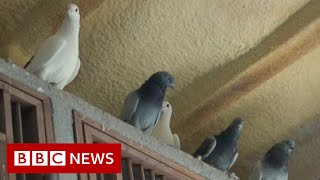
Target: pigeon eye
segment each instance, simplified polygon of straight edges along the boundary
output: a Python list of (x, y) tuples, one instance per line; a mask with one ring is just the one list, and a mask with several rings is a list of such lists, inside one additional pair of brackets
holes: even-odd
[(167, 104), (167, 107), (169, 107), (169, 104)]
[(76, 12), (78, 12), (78, 9), (75, 9)]

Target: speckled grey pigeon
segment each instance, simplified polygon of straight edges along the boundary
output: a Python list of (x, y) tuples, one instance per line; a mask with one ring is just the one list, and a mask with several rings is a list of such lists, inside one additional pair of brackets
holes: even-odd
[[(218, 135), (213, 136), (215, 137), (208, 138), (203, 142), (193, 155), (195, 157), (199, 158), (199, 156), (201, 156), (203, 161), (223, 171), (228, 171), (232, 166), (236, 160), (238, 156), (238, 143), (240, 136), (241, 131), (243, 127), (243, 120), (240, 118), (235, 118), (228, 128), (226, 129)], [(216, 140), (216, 144), (214, 148), (212, 148), (212, 143), (213, 145)]]
[(212, 137), (207, 137), (202, 143), (198, 149), (194, 152), (193, 156), (199, 159), (199, 160), (203, 160), (208, 157), (208, 155), (212, 152), (216, 145), (216, 140), (214, 136), (210, 136)]
[(292, 140), (284, 140), (282, 141), (277, 143), (266, 153), (262, 159), (257, 162), (253, 168), (251, 173), (250, 174), (250, 180), (287, 180), (288, 178), (288, 161), (291, 153), (295, 146), (295, 142)]
[(130, 93), (126, 98), (120, 115), (120, 119), (124, 121), (141, 130), (146, 133), (150, 133), (155, 126), (159, 118), (160, 112), (165, 94), (168, 87), (173, 87), (175, 82), (175, 78), (169, 73), (164, 71), (159, 72), (155, 73), (138, 89)]

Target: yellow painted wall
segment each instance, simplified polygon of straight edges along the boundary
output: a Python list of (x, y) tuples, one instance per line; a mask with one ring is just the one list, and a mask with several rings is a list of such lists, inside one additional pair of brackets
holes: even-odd
[[(246, 62), (246, 58), (258, 56), (270, 49), (276, 48), (284, 36), (304, 27), (315, 15), (307, 13), (320, 7), (318, 0), (243, 0), (239, 1), (229, 0), (161, 0), (97, 0), (93, 1), (75, 0), (74, 2), (79, 5), (81, 17), (80, 44), (80, 58), (82, 63), (78, 77), (65, 89), (108, 112), (117, 116), (125, 96), (131, 91), (137, 88), (154, 72), (160, 70), (170, 71), (177, 79), (176, 90), (168, 92), (168, 99), (173, 107), (173, 129), (177, 129), (188, 115), (203, 103), (219, 88), (247, 67), (243, 62), (251, 65), (254, 61)], [(245, 127), (240, 146), (240, 156), (233, 170), (244, 180), (250, 166), (256, 160), (276, 141), (285, 137), (290, 137), (298, 141), (297, 148), (292, 160), (290, 170), (290, 180), (312, 179), (316, 177), (320, 164), (313, 159), (320, 159), (317, 151), (320, 147), (319, 133), (320, 87), (319, 72), (320, 63), (319, 58), (320, 50), (317, 49), (236, 102), (229, 108), (224, 110), (212, 124), (192, 138), (189, 143), (184, 145), (186, 151), (191, 152), (205, 136), (216, 133), (226, 127), (236, 115), (245, 118)], [(40, 43), (57, 29), (65, 12), (66, 5), (71, 1), (29, 0), (11, 0), (0, 4), (0, 57), (7, 58), (22, 66), (33, 54)], [(308, 2), (310, 11), (306, 10), (298, 16), (302, 21), (285, 27), (279, 37), (273, 36), (271, 42), (267, 42), (257, 50), (255, 49), (276, 30)], [(254, 51), (247, 56), (248, 51)], [(308, 178), (304, 177), (308, 173)]]
[(242, 98), (223, 112), (205, 129), (193, 139), (198, 139), (204, 136), (209, 132), (215, 133), (227, 126), (222, 122), (230, 123), (235, 116), (241, 116), (245, 121), (244, 129), (240, 143), (240, 153), (239, 158), (233, 169), (241, 179), (247, 179), (247, 175), (250, 170), (252, 163), (259, 159), (275, 142), (285, 138), (291, 138), (295, 140), (297, 144), (290, 163), (290, 180), (315, 179), (319, 178), (320, 162), (320, 156), (319, 152), (320, 144), (320, 81), (320, 73), (319, 69), (320, 65), (320, 48), (318, 48), (262, 85), (252, 92)]

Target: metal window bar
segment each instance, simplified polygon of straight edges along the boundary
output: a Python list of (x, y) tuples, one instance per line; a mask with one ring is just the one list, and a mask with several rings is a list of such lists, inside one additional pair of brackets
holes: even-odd
[(122, 161), (122, 173), (109, 175), (101, 174), (79, 174), (79, 180), (110, 180), (108, 179), (117, 180), (189, 180), (189, 179), (200, 180), (204, 179), (202, 176), (190, 171), (182, 166), (177, 164), (174, 162), (163, 157), (156, 153), (133, 142), (129, 138), (124, 137), (108, 128), (103, 128), (103, 125), (86, 117), (79, 112), (74, 110), (73, 112), (74, 120), (74, 131), (77, 144), (78, 143), (121, 143), (122, 153), (123, 158)]
[(0, 73), (0, 151), (0, 166), (2, 167), (0, 175), (0, 180), (4, 179), (7, 180), (40, 180), (44, 179), (43, 175), (37, 174), (6, 174), (5, 168), (6, 166), (6, 159), (5, 152), (7, 143), (50, 143), (54, 142), (51, 103), (48, 97), (40, 93), (29, 88), (23, 84)]

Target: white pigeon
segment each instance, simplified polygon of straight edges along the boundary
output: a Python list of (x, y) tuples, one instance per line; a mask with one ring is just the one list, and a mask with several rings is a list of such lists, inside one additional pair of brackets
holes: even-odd
[(170, 128), (170, 123), (172, 112), (172, 107), (169, 102), (164, 101), (161, 108), (160, 115), (158, 122), (153, 130), (151, 134), (156, 137), (168, 144), (175, 147), (180, 149), (180, 142), (179, 138), (177, 134), (172, 134), (172, 132)]
[(79, 43), (80, 15), (78, 6), (74, 4), (69, 4), (67, 14), (63, 21), (61, 26), (57, 32), (52, 36), (46, 39), (29, 62), (25, 65), (25, 69), (31, 73), (35, 74), (40, 78), (54, 85), (57, 89), (62, 89), (73, 80), (76, 76), (79, 70), (80, 66), (80, 59), (78, 58), (79, 50), (78, 51)]

